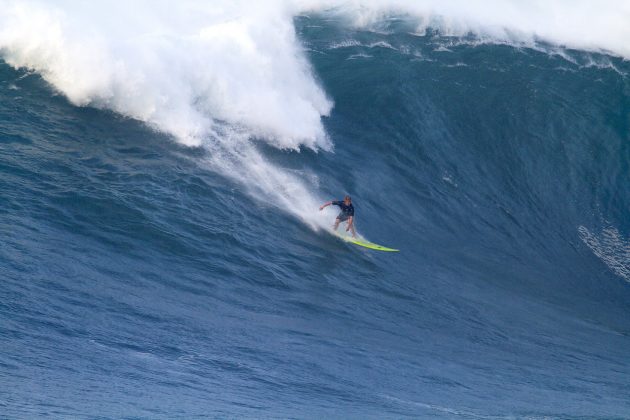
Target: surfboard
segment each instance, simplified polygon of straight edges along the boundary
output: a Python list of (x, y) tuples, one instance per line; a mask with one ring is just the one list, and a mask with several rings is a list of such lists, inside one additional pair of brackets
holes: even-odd
[(350, 243), (370, 249), (381, 251), (390, 252), (399, 252), (398, 249), (389, 248), (384, 246), (373, 243), (361, 238), (354, 238), (351, 236), (347, 236), (334, 231), (333, 230), (333, 234), (346, 242)]

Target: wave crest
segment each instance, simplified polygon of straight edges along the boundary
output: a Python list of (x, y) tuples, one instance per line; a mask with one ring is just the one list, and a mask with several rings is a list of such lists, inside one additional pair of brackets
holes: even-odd
[(259, 7), (239, 2), (220, 5), (195, 2), (181, 2), (174, 8), (172, 4), (141, 1), (132, 3), (121, 1), (102, 3), (61, 2), (54, 4), (33, 1), (9, 3), (0, 13), (0, 48), (3, 57), (9, 64), (34, 70), (76, 105), (87, 105), (109, 109), (126, 116), (143, 121), (155, 128), (173, 135), (185, 144), (198, 146), (217, 120), (247, 128), (252, 136), (264, 138), (276, 147), (296, 149), (303, 145), (312, 148), (330, 148), (330, 143), (319, 119), (330, 112), (332, 103), (318, 85), (299, 46), (291, 20), (282, 7)]

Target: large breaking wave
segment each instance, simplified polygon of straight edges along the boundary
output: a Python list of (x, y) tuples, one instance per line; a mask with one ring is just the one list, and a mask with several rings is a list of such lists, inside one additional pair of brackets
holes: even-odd
[[(262, 140), (275, 147), (297, 151), (301, 148), (333, 150), (322, 121), (331, 111), (333, 102), (319, 84), (309, 65), (293, 25), (293, 19), (300, 14), (313, 13), (340, 17), (345, 24), (377, 31), (392, 17), (405, 18), (413, 32), (422, 35), (433, 29), (446, 36), (465, 37), (473, 35), (477, 42), (498, 42), (535, 47), (542, 42), (572, 48), (604, 51), (630, 58), (630, 48), (625, 40), (630, 39), (630, 4), (608, 0), (605, 4), (584, 1), (530, 2), (506, 1), (274, 1), (257, 4), (247, 1), (182, 1), (177, 3), (146, 1), (81, 2), (69, 1), (50, 2), (30, 0), (5, 2), (0, 13), (0, 50), (2, 58), (14, 67), (33, 70), (76, 105), (103, 108), (146, 123), (153, 128), (171, 135), (183, 144), (206, 147), (210, 152), (209, 163), (218, 171), (241, 182), (248, 190), (261, 198), (292, 209), (295, 215), (314, 227), (324, 223), (314, 210), (319, 199), (316, 186), (304, 177), (267, 162), (255, 147), (253, 139)], [(297, 201), (297, 205), (285, 206), (289, 201)]]

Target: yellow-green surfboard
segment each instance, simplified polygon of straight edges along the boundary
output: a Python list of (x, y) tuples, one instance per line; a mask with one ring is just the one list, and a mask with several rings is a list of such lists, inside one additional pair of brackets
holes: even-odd
[(364, 239), (358, 238), (353, 238), (352, 236), (348, 236), (341, 234), (337, 232), (333, 232), (336, 236), (345, 241), (350, 243), (370, 249), (387, 252), (399, 252), (399, 250), (397, 249), (390, 248), (370, 242)]

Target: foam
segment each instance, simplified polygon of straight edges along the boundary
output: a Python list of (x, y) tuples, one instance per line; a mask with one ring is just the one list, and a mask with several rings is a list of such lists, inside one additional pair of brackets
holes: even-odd
[(630, 283), (630, 241), (626, 238), (615, 228), (611, 226), (606, 227), (598, 234), (592, 232), (584, 226), (578, 226), (579, 235), (582, 240), (591, 250), (595, 255), (603, 261), (610, 270), (626, 281)]
[(323, 127), (321, 117), (330, 114), (332, 103), (318, 83), (296, 37), (292, 19), (283, 3), (274, 1), (259, 5), (248, 1), (203, 2), (197, 1), (163, 2), (159, 1), (55, 2), (25, 0), (4, 2), (0, 14), (0, 55), (9, 65), (37, 72), (56, 90), (62, 93), (75, 105), (108, 109), (145, 123), (157, 130), (167, 133), (185, 145), (206, 147), (213, 156), (207, 161), (213, 169), (240, 181), (247, 190), (269, 203), (285, 208), (288, 201), (301, 203), (298, 216), (313, 228), (325, 224), (317, 209), (319, 200), (310, 191), (312, 187), (298, 176), (266, 162), (249, 140), (258, 139), (279, 148), (297, 150), (302, 147), (331, 150), (332, 144)]
[(172, 134), (185, 144), (198, 145), (217, 120), (246, 127), (253, 136), (263, 137), (277, 147), (297, 149), (301, 146), (329, 149), (330, 143), (319, 119), (330, 112), (332, 104), (315, 80), (297, 41), (291, 19), (280, 6), (258, 7), (248, 2), (226, 2), (219, 7), (202, 2), (184, 1), (177, 4), (148, 1), (68, 2), (8, 2), (0, 13), (0, 48), (4, 59), (11, 65), (35, 70), (74, 104), (106, 108), (145, 122), (158, 129)]

